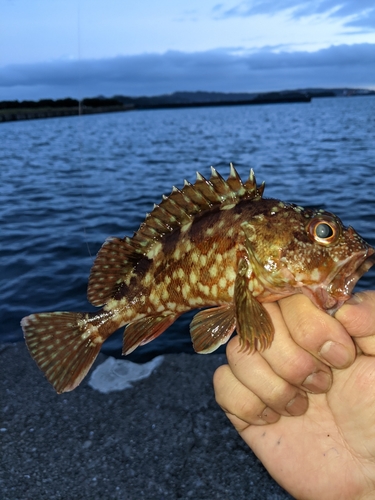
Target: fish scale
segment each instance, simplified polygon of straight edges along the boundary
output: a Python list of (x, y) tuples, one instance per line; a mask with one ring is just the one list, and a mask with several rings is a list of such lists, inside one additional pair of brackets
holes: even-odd
[(176, 187), (156, 205), (132, 237), (111, 237), (104, 243), (97, 256), (89, 276), (88, 299), (93, 305), (102, 308), (95, 313), (78, 313), (62, 312), (33, 314), (24, 318), (21, 323), (30, 353), (58, 393), (73, 390), (86, 375), (100, 350), (102, 343), (119, 327), (127, 325), (124, 332), (123, 353), (127, 354), (161, 334), (182, 314), (193, 309), (202, 309), (193, 318), (190, 329), (194, 349), (200, 353), (212, 352), (228, 340), (236, 329), (243, 349), (260, 351), (269, 347), (274, 335), (273, 322), (262, 304), (298, 293), (306, 294), (317, 307), (332, 315), (349, 298), (356, 282), (375, 263), (375, 251), (351, 227), (346, 228), (338, 217), (328, 212), (306, 208), (263, 197), (264, 184), (257, 186), (253, 170), (244, 183), (231, 163), (229, 177), (225, 181), (213, 167), (211, 177), (206, 179), (198, 173), (194, 185), (186, 181), (181, 190)]

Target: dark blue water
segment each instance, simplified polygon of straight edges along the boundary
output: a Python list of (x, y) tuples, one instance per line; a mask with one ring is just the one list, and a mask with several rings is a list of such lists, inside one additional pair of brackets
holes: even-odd
[[(21, 340), (20, 318), (33, 312), (60, 310), (94, 310), (86, 300), (87, 279), (95, 255), (107, 237), (131, 235), (163, 193), (168, 194), (173, 186), (182, 187), (184, 178), (194, 182), (196, 170), (209, 177), (212, 164), (226, 177), (229, 162), (234, 162), (241, 176), (246, 177), (250, 167), (254, 168), (258, 181), (266, 180), (266, 195), (307, 206), (320, 206), (336, 213), (347, 225), (352, 224), (366, 240), (375, 245), (375, 98), (371, 97), (314, 100), (309, 104), (298, 104), (145, 111), (5, 123), (0, 125), (0, 205), (1, 237), (0, 341)], [(151, 352), (187, 351), (191, 348), (187, 325), (190, 320), (184, 319), (177, 328), (172, 327), (157, 340), (135, 351), (135, 355), (147, 356)], [(375, 271), (371, 270), (360, 282), (359, 288), (375, 288)], [(121, 335), (115, 335), (108, 348), (121, 348)]]

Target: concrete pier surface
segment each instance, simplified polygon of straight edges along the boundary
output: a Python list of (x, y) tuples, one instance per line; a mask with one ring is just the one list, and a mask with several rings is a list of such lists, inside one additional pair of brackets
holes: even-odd
[[(1, 500), (107, 499), (134, 500), (138, 499), (267, 500), (288, 500), (292, 499), (270, 476), (256, 457), (238, 435), (215, 401), (211, 379), (215, 369), (226, 361), (224, 355), (167, 354), (149, 378), (134, 383), (132, 388), (104, 395), (88, 386), (88, 376), (74, 392), (57, 395), (31, 358), (23, 343), (0, 345), (0, 440), (1, 444), (0, 495)], [(94, 366), (104, 362), (106, 356), (100, 354)]]

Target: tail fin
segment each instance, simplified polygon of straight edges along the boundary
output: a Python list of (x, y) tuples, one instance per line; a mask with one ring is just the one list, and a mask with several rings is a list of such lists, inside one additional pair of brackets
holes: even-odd
[(89, 314), (62, 312), (33, 314), (22, 319), (21, 323), (27, 346), (32, 356), (49, 381), (58, 393), (70, 391), (77, 387), (85, 376), (94, 362), (107, 335), (103, 338), (100, 334), (98, 328), (87, 320), (94, 315)]

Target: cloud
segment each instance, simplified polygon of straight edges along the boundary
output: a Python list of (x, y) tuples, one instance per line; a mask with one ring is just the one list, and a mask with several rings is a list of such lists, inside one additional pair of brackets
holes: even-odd
[(228, 9), (222, 4), (215, 5), (212, 11), (215, 18), (241, 17), (247, 17), (261, 14), (272, 15), (284, 11), (290, 11), (290, 15), (292, 19), (301, 19), (299, 18), (315, 15), (325, 15), (332, 17), (347, 19), (343, 25), (349, 27), (353, 26), (364, 28), (375, 28), (375, 6), (373, 0), (317, 0), (313, 1), (309, 0), (245, 0)]
[(361, 16), (359, 16), (355, 19), (352, 20), (345, 23), (345, 26), (350, 28), (353, 27), (362, 28), (362, 32), (374, 33), (375, 27), (375, 6), (371, 9), (370, 9)]
[(176, 91), (197, 91), (252, 92), (312, 87), (365, 87), (375, 88), (375, 44), (359, 44), (334, 46), (314, 52), (272, 52), (269, 47), (250, 53), (239, 53), (224, 49), (193, 53), (170, 51), (163, 54), (146, 54), (94, 60), (59, 61), (25, 65), (12, 65), (1, 68), (0, 75), (0, 93), (3, 99), (30, 99), (105, 95), (110, 96), (118, 94), (135, 96), (168, 93)]

